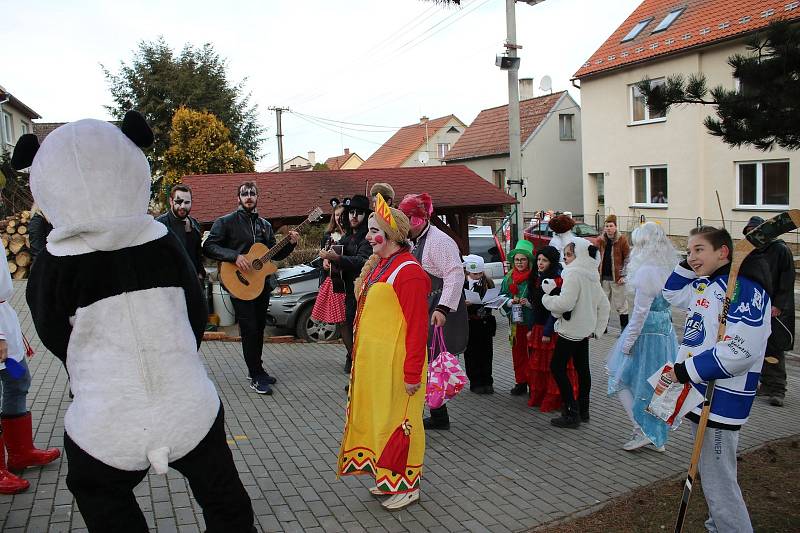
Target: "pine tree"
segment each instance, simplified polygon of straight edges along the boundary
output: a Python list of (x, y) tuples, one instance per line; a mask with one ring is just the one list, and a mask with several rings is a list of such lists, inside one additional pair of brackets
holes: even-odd
[(701, 73), (685, 76), (679, 74), (668, 76), (665, 84), (652, 86), (648, 78), (637, 84), (651, 110), (657, 113), (665, 112), (670, 106), (678, 104), (699, 104), (716, 106), (716, 117), (706, 117), (704, 124), (710, 134), (720, 137), (726, 144), (735, 147), (749, 145), (764, 151), (770, 150), (777, 146), (793, 150), (800, 149), (800, 25), (777, 21), (748, 41), (747, 53), (731, 55), (728, 62), (740, 84), (736, 91), (719, 86), (708, 90), (706, 76)]

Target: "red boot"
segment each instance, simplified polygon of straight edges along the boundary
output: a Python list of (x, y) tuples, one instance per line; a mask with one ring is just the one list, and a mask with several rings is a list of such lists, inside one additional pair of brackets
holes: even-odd
[(14, 494), (22, 492), (29, 488), (29, 482), (13, 474), (6, 469), (5, 452), (5, 446), (2, 431), (0, 431), (0, 494)]
[(30, 411), (24, 415), (10, 418), (2, 418), (2, 425), (5, 437), (5, 442), (8, 453), (8, 468), (14, 470), (21, 470), (30, 466), (39, 466), (47, 464), (58, 458), (61, 453), (59, 449), (55, 448), (40, 450), (34, 447), (32, 437), (32, 424)]

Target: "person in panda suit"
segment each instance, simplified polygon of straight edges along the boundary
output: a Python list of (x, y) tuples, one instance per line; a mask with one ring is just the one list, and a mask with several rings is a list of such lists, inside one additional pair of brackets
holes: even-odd
[(67, 482), (90, 532), (136, 532), (149, 530), (133, 491), (151, 468), (164, 475), (170, 466), (185, 475), (203, 512), (208, 532), (255, 532), (252, 504), (240, 480), (225, 435), (223, 406), (198, 354), (207, 314), (191, 260), (175, 236), (146, 213), (150, 197), (150, 168), (141, 148), (153, 144), (153, 134), (141, 115), (130, 110), (119, 128), (107, 122), (88, 119), (65, 124), (49, 134), (40, 147), (34, 135), (20, 137), (11, 162), (18, 169), (30, 167), (30, 185), (34, 198), (54, 227), (32, 270), (27, 287), (27, 299), (38, 335), (46, 347), (66, 365), (74, 398), (65, 416), (64, 446), (69, 465)]

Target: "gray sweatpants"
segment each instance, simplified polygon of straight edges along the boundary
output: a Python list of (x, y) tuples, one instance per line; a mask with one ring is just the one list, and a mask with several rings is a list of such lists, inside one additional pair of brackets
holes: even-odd
[[(748, 512), (737, 479), (737, 452), (739, 431), (735, 431), (713, 428), (706, 428), (699, 466), (700, 480), (709, 511), (709, 517), (705, 524), (707, 531), (714, 533), (752, 533), (753, 531)], [(697, 424), (691, 423), (692, 435), (696, 434)]]

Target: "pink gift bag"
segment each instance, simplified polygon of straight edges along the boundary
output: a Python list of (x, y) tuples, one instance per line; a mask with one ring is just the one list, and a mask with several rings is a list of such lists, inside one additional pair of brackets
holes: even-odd
[(426, 402), (430, 408), (439, 408), (459, 393), (464, 387), (467, 381), (467, 377), (456, 356), (448, 352), (444, 343), (444, 335), (441, 327), (435, 327), (431, 347), (431, 353), (436, 354), (438, 347), (439, 355), (429, 364), (426, 391)]

